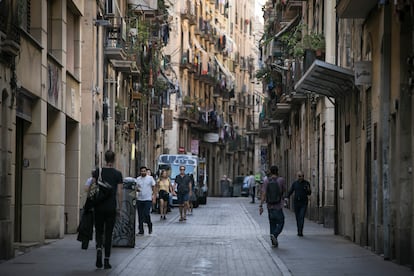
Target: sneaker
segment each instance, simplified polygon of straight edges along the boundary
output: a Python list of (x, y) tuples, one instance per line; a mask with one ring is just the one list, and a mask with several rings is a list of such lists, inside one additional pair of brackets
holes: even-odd
[(112, 267), (109, 262), (109, 258), (106, 258), (105, 256), (104, 263), (104, 269), (111, 269)]
[(278, 247), (278, 241), (276, 237), (272, 234), (270, 236), (272, 244), (272, 247)]

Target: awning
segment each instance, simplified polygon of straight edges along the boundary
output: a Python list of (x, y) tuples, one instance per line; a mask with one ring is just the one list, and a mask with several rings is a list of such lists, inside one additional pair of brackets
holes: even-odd
[(300, 16), (298, 15), (294, 18), (281, 29), (273, 38), (274, 39), (278, 38), (280, 36), (287, 31), (291, 29), (290, 28), (297, 24), (299, 22)]
[(178, 89), (177, 88), (175, 84), (167, 77), (163, 71), (164, 70), (160, 70), (160, 73), (162, 77), (166, 80), (169, 86), (169, 88), (174, 89), (174, 93), (177, 92)]
[(229, 53), (236, 52), (237, 50), (237, 46), (233, 39), (229, 36), (226, 36), (226, 41), (227, 39), (226, 44), (227, 42), (226, 48), (227, 48)]
[(315, 60), (311, 66), (301, 79), (296, 83), (295, 87), (295, 91), (301, 93), (314, 93), (323, 95), (329, 97), (338, 98), (344, 96), (348, 92), (352, 90), (354, 86), (354, 75), (353, 71), (328, 63), (319, 60)]
[(215, 61), (216, 61), (223, 73), (233, 81), (234, 81), (234, 77), (230, 71), (225, 67), (224, 66), (217, 58), (218, 57), (214, 56)]
[(339, 0), (341, 1), (337, 1), (337, 5), (336, 7), (337, 13), (339, 18), (366, 18), (366, 17), (369, 13), (369, 12), (378, 6), (378, 0), (366, 0), (362, 1), (358, 0)]
[(196, 48), (205, 53), (207, 53), (205, 49), (200, 45), (199, 41), (195, 38), (193, 38), (193, 42), (194, 42)]

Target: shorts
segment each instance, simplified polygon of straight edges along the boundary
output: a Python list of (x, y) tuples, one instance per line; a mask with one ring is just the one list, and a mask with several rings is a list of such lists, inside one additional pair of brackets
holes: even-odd
[(184, 204), (184, 202), (189, 201), (189, 193), (183, 193), (185, 194), (178, 193), (177, 196), (177, 203), (180, 205)]
[(159, 199), (163, 199), (164, 201), (168, 201), (169, 199), (169, 194), (168, 192), (164, 190), (160, 190), (159, 193)]

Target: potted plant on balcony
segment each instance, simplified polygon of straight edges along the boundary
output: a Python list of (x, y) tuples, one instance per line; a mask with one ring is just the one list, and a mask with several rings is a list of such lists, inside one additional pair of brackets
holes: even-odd
[(299, 58), (303, 56), (304, 54), (304, 45), (302, 39), (302, 29), (304, 29), (305, 25), (303, 24), (298, 24), (295, 28), (288, 32), (284, 34), (280, 37), (280, 40), (283, 44), (285, 46), (286, 52), (289, 56), (293, 56), (295, 58)]
[(322, 54), (325, 50), (326, 44), (324, 35), (321, 33), (311, 32), (310, 34), (306, 34), (303, 38), (303, 45), (305, 49), (309, 49), (315, 51), (316, 56), (321, 56)]
[(184, 96), (182, 100), (182, 102), (183, 106), (189, 108), (193, 107), (193, 104), (191, 98), (188, 96)]

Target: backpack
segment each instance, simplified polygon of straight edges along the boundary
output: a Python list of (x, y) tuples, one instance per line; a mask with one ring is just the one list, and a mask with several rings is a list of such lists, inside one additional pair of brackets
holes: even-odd
[(278, 178), (270, 177), (269, 180), (266, 191), (266, 202), (269, 204), (276, 204), (280, 203), (282, 198), (282, 194), (280, 186), (278, 181)]

